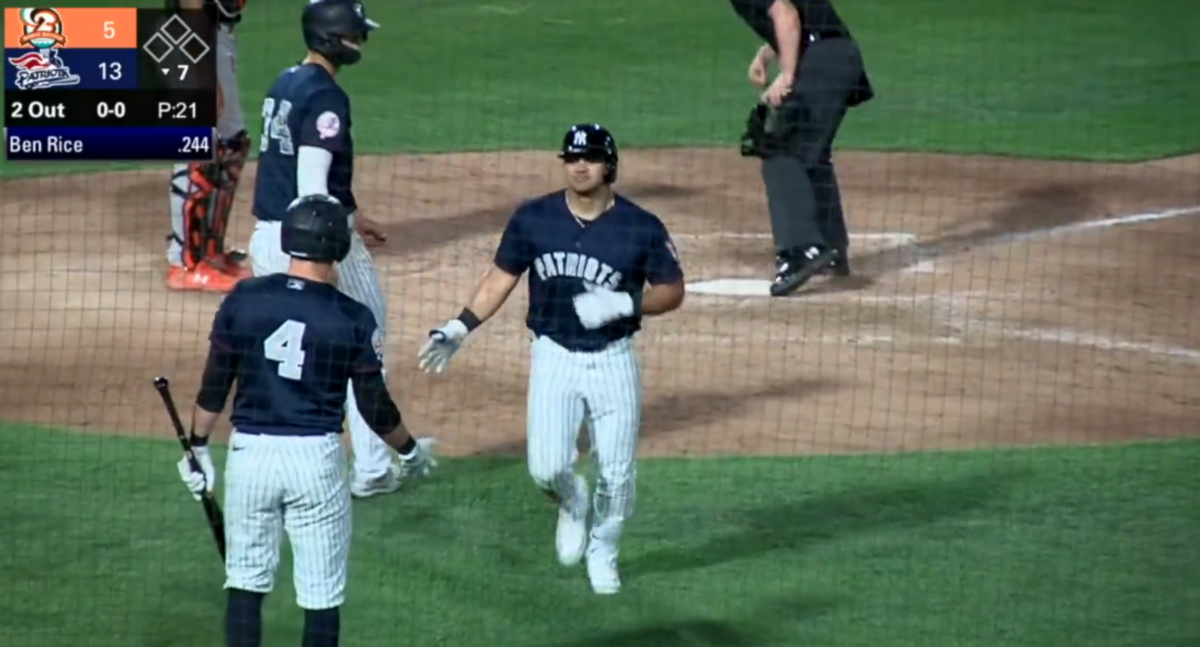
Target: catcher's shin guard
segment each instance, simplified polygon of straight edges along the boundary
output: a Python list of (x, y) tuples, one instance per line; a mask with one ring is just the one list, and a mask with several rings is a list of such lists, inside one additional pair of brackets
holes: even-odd
[(233, 138), (219, 143), (215, 162), (198, 162), (189, 164), (185, 170), (177, 171), (172, 183), (172, 191), (183, 200), (183, 239), (178, 241), (182, 247), (182, 259), (184, 266), (190, 270), (202, 261), (220, 264), (228, 261), (239, 262), (245, 258), (245, 253), (240, 251), (226, 252), (224, 247), (226, 231), (241, 174), (246, 162), (250, 140), (244, 131)]

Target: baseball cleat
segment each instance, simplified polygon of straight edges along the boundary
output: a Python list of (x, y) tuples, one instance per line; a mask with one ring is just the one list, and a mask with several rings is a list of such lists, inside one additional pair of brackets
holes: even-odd
[(242, 265), (241, 261), (246, 258), (245, 254), (240, 252), (227, 253), (213, 261), (213, 266), (223, 273), (234, 278), (236, 280), (242, 280), (254, 277), (251, 269)]
[(835, 258), (836, 254), (835, 250), (813, 246), (804, 249), (790, 250), (779, 255), (776, 260), (777, 274), (770, 288), (770, 294), (774, 297), (787, 296), (801, 287), (814, 276), (823, 272)]
[(401, 488), (402, 476), (400, 465), (390, 464), (386, 473), (376, 478), (365, 481), (354, 480), (351, 484), (351, 495), (357, 498), (367, 498), (378, 495), (396, 492)]
[(587, 520), (589, 509), (589, 489), (585, 477), (575, 475), (574, 480), (574, 491), (570, 497), (558, 506), (558, 522), (556, 534), (556, 548), (559, 561), (563, 566), (573, 566), (579, 563), (586, 551), (588, 540)]
[(847, 251), (843, 249), (835, 250), (835, 258), (823, 269), (822, 273), (829, 276), (838, 277), (847, 277), (851, 275)]
[(587, 567), (589, 579), (594, 592), (600, 595), (612, 595), (619, 592), (621, 584), (617, 569), (617, 560), (618, 552), (615, 546), (605, 542), (598, 541), (593, 539), (587, 550)]
[(236, 285), (238, 279), (223, 272), (207, 262), (201, 262), (194, 268), (189, 270), (181, 266), (170, 265), (166, 279), (166, 284), (170, 289), (185, 291), (202, 291), (224, 293), (230, 292)]

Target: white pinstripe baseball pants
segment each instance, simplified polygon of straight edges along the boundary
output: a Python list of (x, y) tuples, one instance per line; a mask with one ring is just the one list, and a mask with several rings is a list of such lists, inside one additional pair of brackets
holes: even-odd
[(621, 536), (625, 521), (632, 516), (635, 500), (636, 478), (636, 451), (639, 433), (641, 406), (640, 370), (631, 339), (620, 340), (597, 352), (572, 352), (545, 336), (532, 341), (527, 413), (527, 455), (529, 473), (540, 487), (568, 497), (573, 491), (572, 479), (576, 444), (581, 423), (587, 423), (599, 474), (594, 497), (595, 518), (591, 532), (593, 538), (615, 543)]
[(344, 447), (338, 434), (302, 437), (241, 434), (234, 430), (226, 463), (224, 492), (227, 550), (225, 587), (267, 594), (272, 590), (280, 558), (282, 534), (286, 533), (293, 551), (294, 579), (298, 607), (315, 611), (342, 606), (345, 596), (352, 525), (350, 495)]

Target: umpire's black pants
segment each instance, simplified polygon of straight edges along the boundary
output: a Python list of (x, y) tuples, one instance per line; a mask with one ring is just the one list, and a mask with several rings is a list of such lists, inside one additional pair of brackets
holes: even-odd
[(775, 244), (778, 252), (817, 246), (845, 250), (849, 242), (838, 182), (832, 158), (832, 144), (848, 108), (870, 99), (873, 95), (858, 46), (850, 38), (833, 38), (812, 43), (804, 51), (793, 92), (775, 112), (768, 128), (781, 144), (776, 152), (763, 157), (762, 170)]

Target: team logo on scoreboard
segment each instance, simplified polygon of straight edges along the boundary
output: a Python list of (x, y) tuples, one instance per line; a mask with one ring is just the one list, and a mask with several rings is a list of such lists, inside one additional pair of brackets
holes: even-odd
[(18, 89), (32, 90), (63, 86), (78, 85), (82, 78), (75, 76), (64, 62), (56, 49), (67, 43), (61, 16), (54, 8), (26, 8), (21, 10), (20, 17), (24, 33), (19, 39), (20, 46), (33, 46), (34, 50), (14, 58), (9, 58), (8, 62), (17, 68), (15, 84)]

